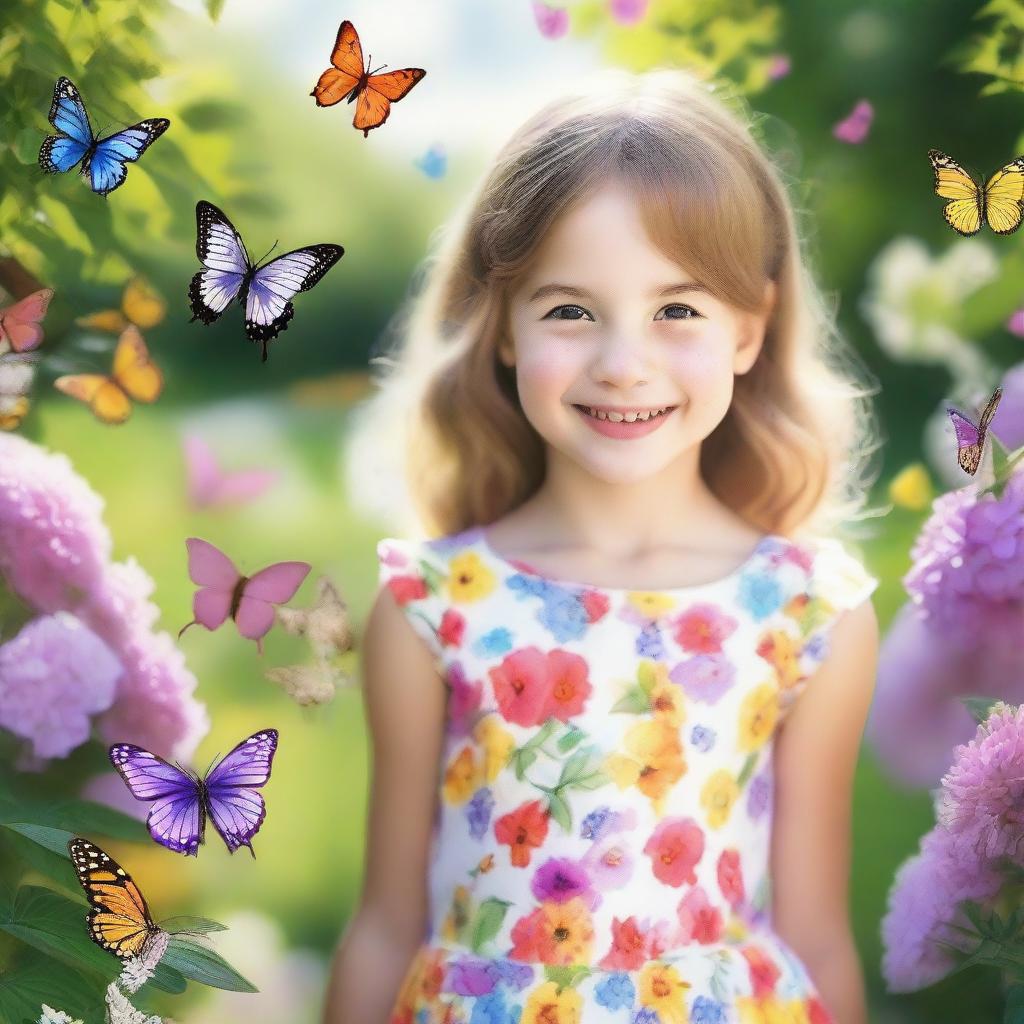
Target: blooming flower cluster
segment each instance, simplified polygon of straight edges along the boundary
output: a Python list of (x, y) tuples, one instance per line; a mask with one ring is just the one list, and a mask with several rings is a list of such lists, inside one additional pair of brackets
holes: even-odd
[(889, 897), (889, 908), (881, 927), (886, 948), (882, 968), (891, 991), (911, 991), (938, 981), (956, 965), (955, 957), (938, 940), (959, 946), (953, 925), (967, 926), (967, 920), (957, 904), (968, 899), (983, 905), (997, 896), (1005, 880), (1001, 867), (1004, 857), (1024, 867), (1024, 814), (1021, 810), (1024, 793), (1024, 704), (1015, 708), (998, 702), (971, 741), (956, 748), (952, 767), (942, 779), (936, 827), (923, 838), (919, 852), (900, 867)]
[(152, 630), (160, 612), (149, 599), (154, 582), (133, 559), (120, 563), (111, 562), (112, 539), (102, 520), (103, 502), (61, 453), (51, 453), (18, 435), (0, 434), (0, 575), (12, 594), (40, 616), (0, 648), (0, 726), (30, 741), (35, 758), (64, 757), (88, 737), (90, 716), (96, 716), (104, 739), (135, 741), (167, 757), (187, 759), (209, 727), (204, 706), (193, 697), (197, 682), (168, 634)]

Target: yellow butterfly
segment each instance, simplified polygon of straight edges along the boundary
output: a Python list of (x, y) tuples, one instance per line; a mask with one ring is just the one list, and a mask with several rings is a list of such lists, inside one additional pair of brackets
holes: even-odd
[(143, 329), (150, 329), (162, 322), (166, 314), (166, 303), (162, 296), (140, 275), (129, 280), (123, 292), (120, 310), (107, 310), (76, 318), (75, 323), (80, 326), (116, 333), (123, 330), (130, 322)]
[(1011, 234), (1018, 229), (1024, 216), (1024, 157), (1018, 157), (993, 174), (982, 188), (954, 159), (932, 148), (927, 153), (934, 169), (936, 195), (949, 200), (943, 210), (943, 216), (952, 228), (962, 235), (969, 236), (979, 232), (984, 218), (996, 234)]
[(100, 947), (125, 960), (141, 954), (148, 941), (161, 931), (152, 918), (147, 904), (136, 884), (120, 865), (101, 849), (86, 839), (75, 837), (68, 844), (71, 860), (91, 907), (86, 917), (91, 937)]
[(132, 410), (131, 398), (138, 402), (153, 403), (163, 391), (163, 374), (151, 358), (137, 326), (129, 325), (121, 334), (115, 351), (112, 375), (92, 374), (67, 375), (57, 378), (53, 383), (59, 390), (89, 405), (95, 416), (104, 423), (118, 424), (126, 421)]

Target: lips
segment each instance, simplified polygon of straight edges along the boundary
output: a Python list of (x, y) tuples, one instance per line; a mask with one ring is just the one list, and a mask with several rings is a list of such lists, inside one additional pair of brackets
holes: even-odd
[(604, 436), (620, 439), (627, 439), (638, 438), (657, 430), (674, 414), (676, 407), (669, 407), (663, 414), (651, 416), (648, 420), (638, 420), (630, 422), (624, 420), (618, 421), (596, 418), (587, 411), (587, 407), (575, 405), (573, 407), (582, 420), (594, 431)]

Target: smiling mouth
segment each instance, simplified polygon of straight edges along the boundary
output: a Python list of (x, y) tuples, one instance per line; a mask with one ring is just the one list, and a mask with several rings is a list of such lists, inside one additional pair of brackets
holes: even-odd
[(606, 412), (581, 404), (573, 404), (575, 408), (594, 419), (607, 422), (646, 422), (661, 418), (674, 410), (677, 406), (672, 405), (649, 411), (620, 413), (612, 411)]

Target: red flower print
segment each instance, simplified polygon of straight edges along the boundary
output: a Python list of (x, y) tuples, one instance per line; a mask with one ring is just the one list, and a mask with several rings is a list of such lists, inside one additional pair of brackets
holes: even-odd
[(453, 608), (447, 608), (443, 614), (437, 632), (442, 645), (457, 647), (461, 646), (466, 623), (463, 615), (457, 610)]
[(609, 611), (610, 601), (607, 594), (596, 591), (584, 591), (579, 597), (589, 624), (599, 620)]
[(636, 917), (632, 915), (623, 921), (614, 916), (612, 923), (612, 945), (608, 953), (600, 960), (599, 965), (604, 970), (637, 970), (647, 961), (646, 939), (637, 922)]
[(511, 931), (512, 947), (508, 955), (510, 959), (526, 962), (536, 963), (542, 960), (541, 954), (545, 933), (545, 924), (543, 911), (538, 908), (516, 921)]
[(461, 664), (455, 660), (447, 673), (450, 691), (448, 699), (448, 728), (453, 735), (462, 736), (468, 732), (474, 723), (477, 712), (480, 708), (482, 696), (482, 682), (478, 680), (470, 683)]
[(527, 867), (530, 862), (532, 849), (541, 846), (545, 841), (548, 830), (548, 816), (541, 800), (533, 800), (498, 818), (494, 825), (494, 834), (499, 842), (510, 846), (510, 856), (512, 867)]
[(645, 845), (643, 852), (651, 857), (653, 874), (661, 881), (677, 888), (685, 883), (696, 884), (694, 868), (703, 854), (705, 842), (703, 830), (693, 818), (664, 818), (657, 826)]
[(579, 655), (559, 649), (548, 652), (547, 659), (550, 688), (547, 705), (542, 715), (542, 720), (552, 716), (564, 722), (570, 718), (581, 713), (586, 700), (593, 688), (588, 680), (588, 666), (586, 660)]
[(731, 906), (735, 907), (744, 900), (745, 893), (739, 852), (734, 849), (726, 849), (720, 854), (717, 865), (717, 878), (722, 895)]
[(678, 905), (677, 914), (681, 927), (681, 941), (686, 942), (694, 942), (708, 944), (719, 940), (724, 930), (724, 924), (722, 914), (719, 908), (711, 904), (704, 889), (699, 886), (690, 890)]
[(411, 601), (426, 597), (429, 592), (424, 579), (417, 575), (396, 575), (387, 580), (386, 584), (399, 605), (404, 605)]
[(546, 655), (534, 645), (511, 652), (503, 659), (500, 665), (489, 670), (494, 695), (503, 716), (507, 721), (524, 726), (540, 725), (546, 718), (551, 682)]
[(723, 612), (718, 606), (710, 603), (699, 603), (691, 606), (674, 620), (673, 625), (675, 641), (685, 650), (697, 653), (720, 653), (723, 642), (737, 629), (737, 621)]
[(835, 1024), (835, 1020), (825, 1007), (820, 1000), (812, 996), (808, 998), (807, 1003), (808, 1018), (811, 1024)]
[(776, 983), (780, 976), (780, 971), (776, 964), (758, 946), (748, 945), (741, 948), (742, 954), (747, 961), (754, 997), (759, 998), (773, 994)]

